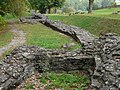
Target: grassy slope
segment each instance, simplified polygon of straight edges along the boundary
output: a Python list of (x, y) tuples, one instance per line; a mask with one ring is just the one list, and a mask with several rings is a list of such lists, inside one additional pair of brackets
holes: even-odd
[(108, 14), (106, 15), (111, 14), (114, 12), (119, 11), (120, 11), (120, 7), (116, 8), (109, 8), (96, 10), (93, 11), (94, 14)]
[(22, 25), (24, 24), (18, 24), (20, 25), (15, 25), (22, 30), (27, 33), (26, 38), (27, 38), (27, 42), (25, 42), (29, 45), (35, 45), (40, 46), (46, 48), (55, 49), (59, 48), (58, 49), (63, 45), (67, 43), (68, 44), (72, 43), (76, 43), (76, 46), (73, 48), (78, 48), (79, 46), (75, 41), (71, 40), (71, 38), (67, 36), (61, 34), (57, 32), (52, 30), (49, 28), (48, 28), (41, 24), (36, 24), (32, 25), (30, 24), (26, 24)]
[(88, 15), (88, 16), (92, 16), (105, 18), (114, 19), (120, 19), (120, 15), (116, 14), (111, 14), (118, 11), (120, 11), (120, 8), (107, 8), (105, 9), (94, 10), (92, 15)]
[(82, 15), (67, 16), (61, 16), (55, 15), (57, 16), (50, 15), (49, 18), (55, 20), (59, 20), (65, 23), (70, 25), (74, 25), (85, 29), (89, 31), (93, 34), (99, 36), (100, 33), (112, 32), (117, 33), (120, 35), (120, 20), (110, 19), (95, 17), (88, 16)]

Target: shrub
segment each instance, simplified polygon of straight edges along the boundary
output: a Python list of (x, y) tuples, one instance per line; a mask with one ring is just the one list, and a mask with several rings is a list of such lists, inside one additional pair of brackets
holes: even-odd
[(0, 10), (0, 15), (3, 16), (5, 15), (5, 12), (2, 10)]
[(12, 13), (7, 13), (4, 17), (4, 19), (8, 20), (9, 19), (13, 19), (17, 17), (11, 14)]
[(75, 9), (72, 7), (65, 7), (64, 9), (63, 7), (63, 12), (66, 13), (71, 13), (75, 12)]
[(6, 23), (2, 16), (0, 16), (0, 26), (3, 25), (7, 24)]

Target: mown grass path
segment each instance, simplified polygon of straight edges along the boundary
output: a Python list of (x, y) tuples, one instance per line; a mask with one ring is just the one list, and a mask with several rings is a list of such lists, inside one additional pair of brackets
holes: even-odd
[(10, 50), (25, 43), (26, 39), (25, 37), (25, 33), (22, 31), (18, 30), (14, 28), (9, 31), (12, 32), (14, 36), (14, 38), (10, 41), (12, 42), (10, 42), (4, 46), (0, 48), (0, 56), (1, 56), (6, 52), (9, 50)]

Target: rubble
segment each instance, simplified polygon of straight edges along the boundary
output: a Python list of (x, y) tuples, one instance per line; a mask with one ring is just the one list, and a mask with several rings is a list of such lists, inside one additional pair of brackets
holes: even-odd
[(27, 78), (32, 75), (36, 72), (43, 73), (41, 72), (54, 71), (67, 71), (65, 72), (76, 70), (84, 70), (88, 71), (88, 69), (89, 69), (93, 70), (94, 68), (95, 63), (94, 58), (88, 55), (88, 57), (86, 54), (86, 56), (81, 53), (75, 52), (62, 51), (54, 50), (49, 50), (33, 46), (20, 46), (12, 51), (11, 55), (7, 56), (5, 59), (0, 62), (0, 86), (1, 90), (11, 90), (11, 89), (16, 87), (16, 85), (18, 85), (22, 82)]

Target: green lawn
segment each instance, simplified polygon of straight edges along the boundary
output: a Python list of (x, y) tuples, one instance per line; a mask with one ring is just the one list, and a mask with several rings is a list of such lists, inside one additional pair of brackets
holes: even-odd
[(39, 23), (40, 24), (33, 24), (35, 25), (27, 24), (19, 24), (15, 26), (18, 28), (19, 28), (25, 32), (26, 34), (27, 41), (26, 42), (27, 45), (35, 45), (46, 48), (53, 49), (60, 49), (62, 45), (67, 44), (75, 43), (76, 45), (70, 49), (75, 49), (80, 47), (81, 46), (77, 43), (71, 38), (58, 32), (54, 31), (51, 29)]
[(1, 26), (0, 33), (0, 47), (2, 47), (10, 42), (13, 37), (12, 31), (11, 33), (9, 30), (10, 28), (6, 26), (6, 27), (3, 28), (3, 26)]
[[(115, 19), (111, 19), (100, 17), (96, 17), (93, 13), (93, 15), (84, 14), (86, 15), (73, 15), (69, 16), (57, 15), (48, 15), (49, 19), (55, 20), (59, 20), (69, 25), (74, 25), (82, 28), (87, 30), (93, 34), (97, 36), (99, 36), (101, 32), (102, 33), (109, 33), (107, 32), (118, 33), (116, 34), (120, 35), (120, 20)], [(114, 15), (110, 17), (115, 17)]]
[(93, 11), (93, 14), (86, 14), (84, 15), (91, 16), (98, 17), (112, 19), (117, 19), (118, 20), (119, 19), (120, 21), (120, 14), (111, 14), (118, 11), (120, 11), (120, 7), (118, 8), (109, 8), (96, 10)]
[(106, 15), (111, 14), (114, 12), (119, 11), (120, 11), (120, 7), (116, 8), (108, 8), (96, 10), (93, 11), (94, 14), (105, 14), (103, 15), (108, 14)]

